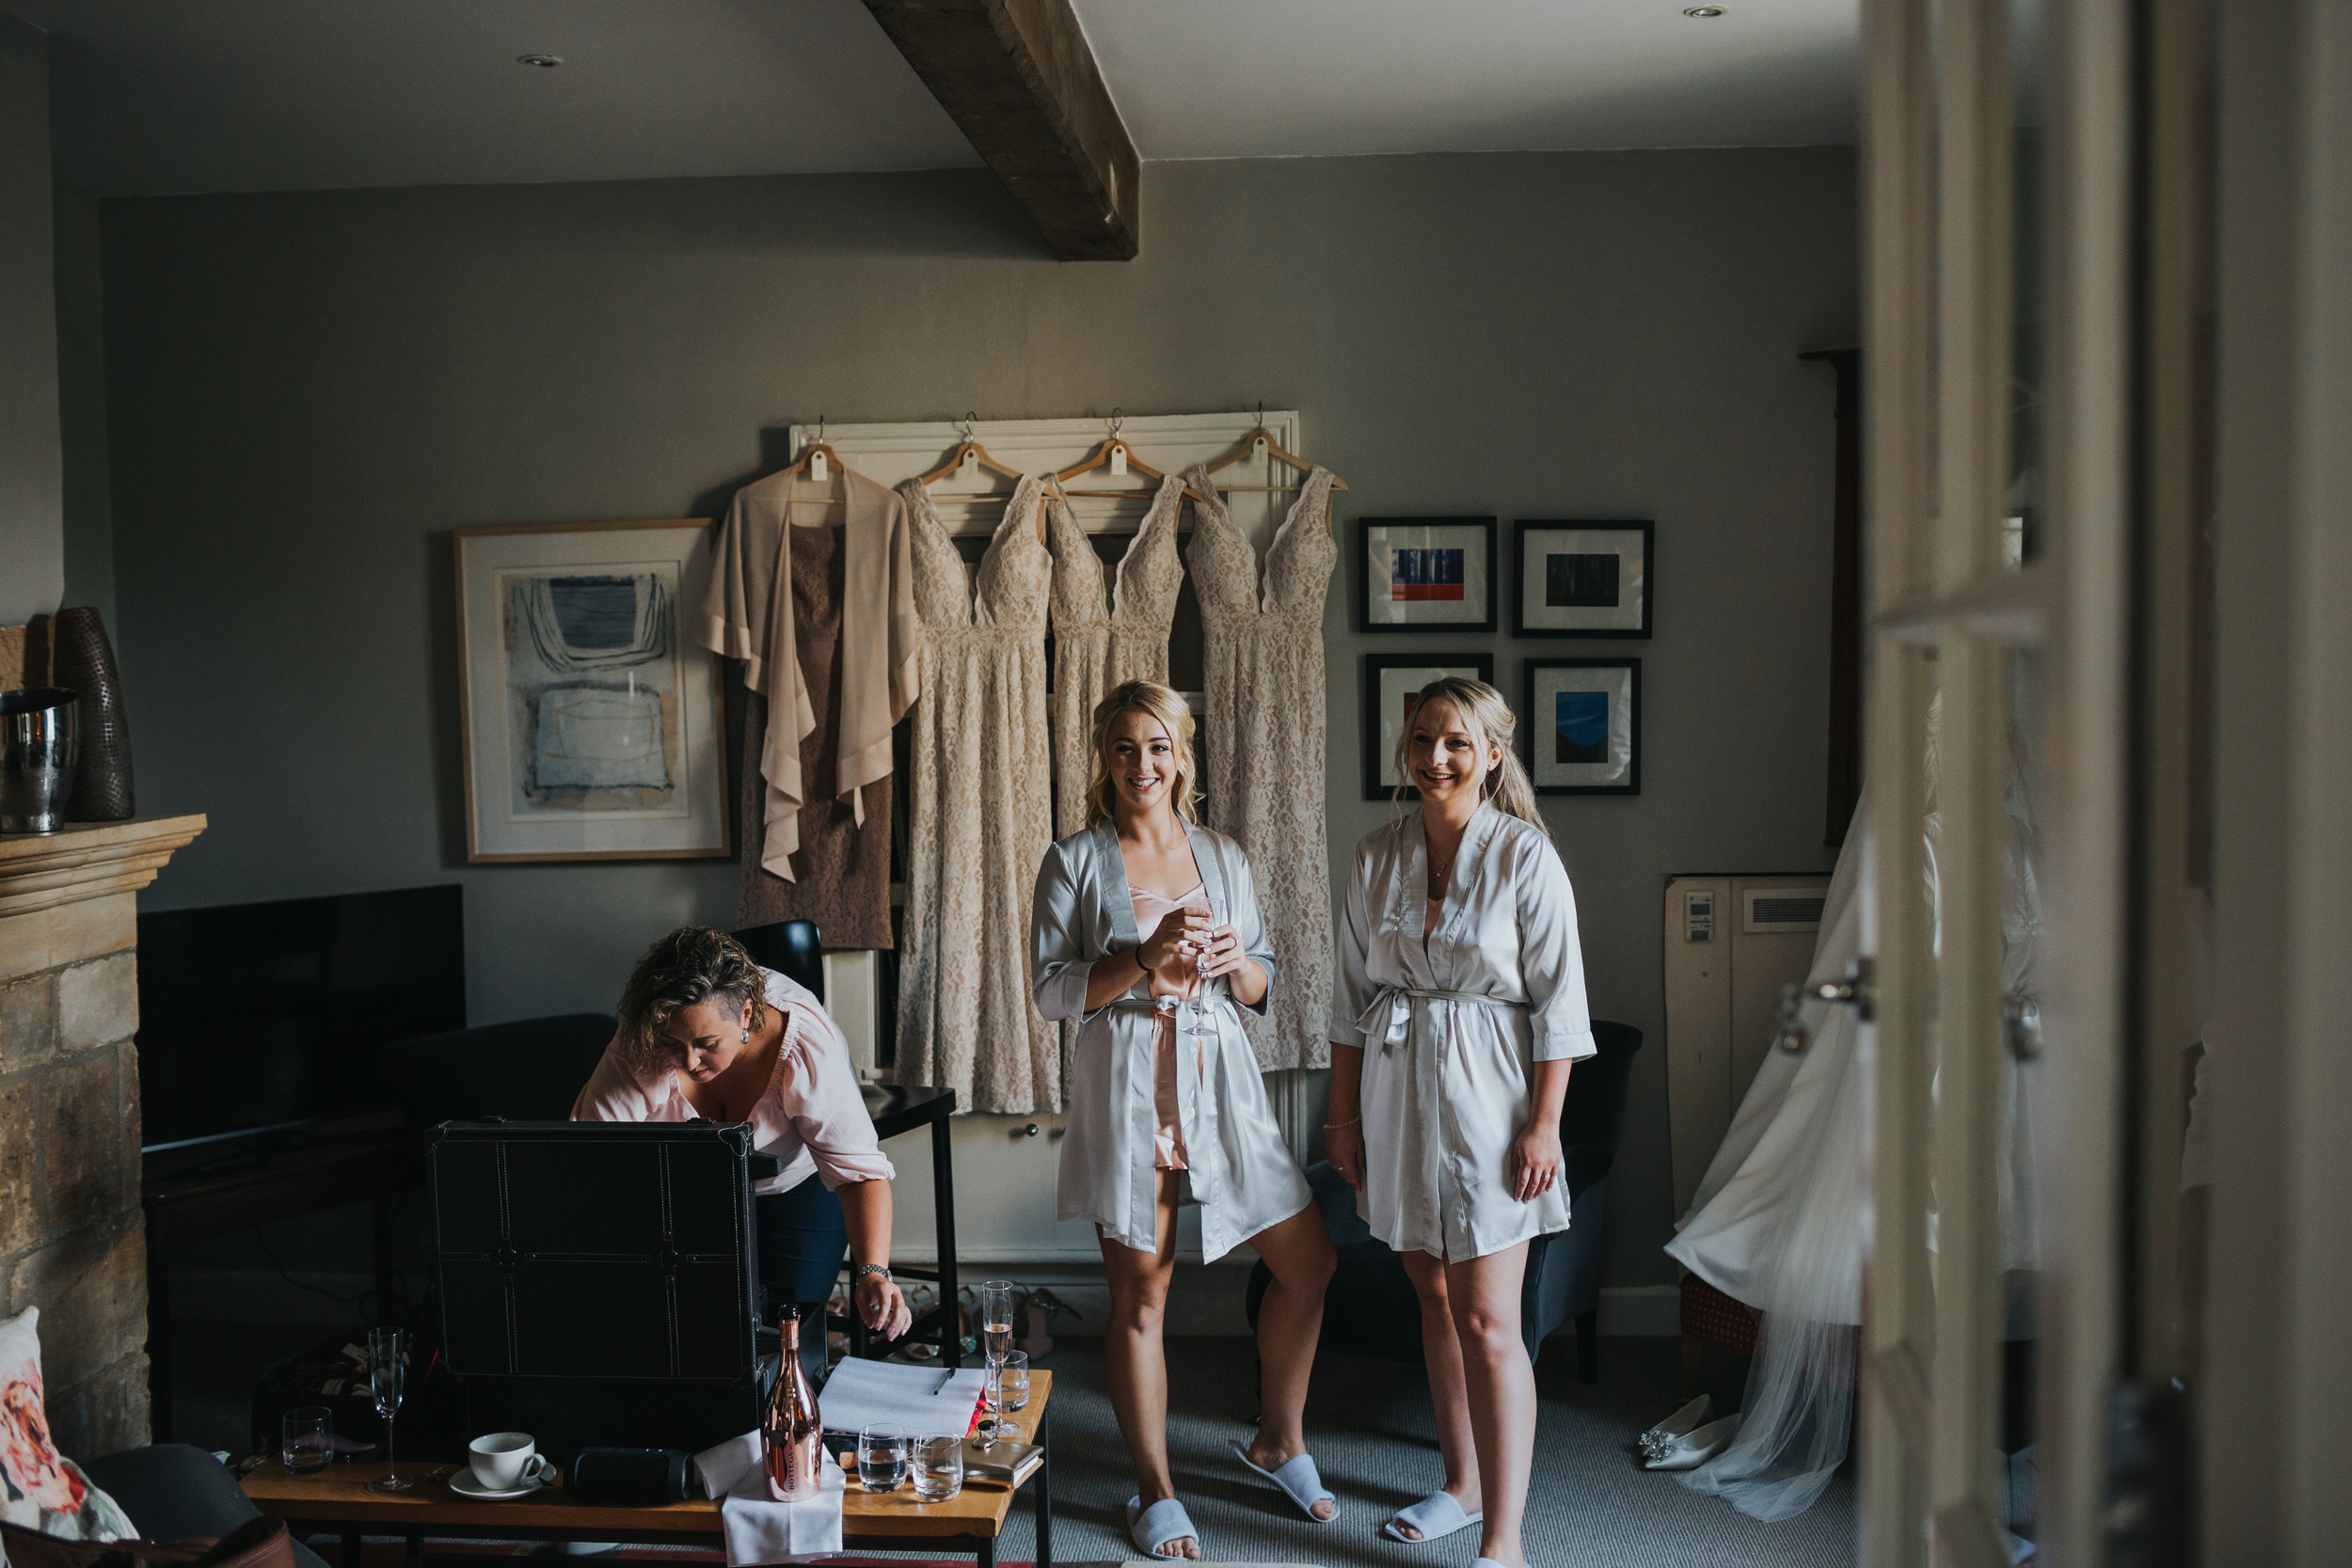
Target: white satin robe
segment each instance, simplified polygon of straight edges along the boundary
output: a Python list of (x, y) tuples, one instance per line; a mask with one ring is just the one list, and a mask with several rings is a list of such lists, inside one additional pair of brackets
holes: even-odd
[[(1107, 824), (1063, 838), (1047, 851), (1038, 874), (1032, 913), (1032, 975), (1037, 1010), (1047, 1020), (1077, 1019), (1080, 1024), (1068, 1072), (1068, 1118), (1057, 1179), (1058, 1218), (1089, 1220), (1125, 1246), (1150, 1252), (1157, 1246), (1154, 1055), (1151, 1011), (1111, 1005), (1088, 1013), (1085, 996), (1091, 966), (1138, 945), (1130, 889), (1115, 831)], [(1191, 1194), (1200, 1203), (1203, 1260), (1214, 1260), (1245, 1240), (1307, 1208), (1312, 1196), (1274, 1119), (1258, 1064), (1232, 1002), (1224, 1001), (1209, 1009), (1214, 1032), (1205, 1073), (1180, 1072), (1178, 1102)], [(1243, 951), (1266, 972), (1269, 998), (1279, 979), (1247, 859), (1232, 839), (1193, 827), (1189, 837), (1215, 924), (1232, 926)], [(1141, 976), (1120, 1001), (1149, 1001), (1149, 983)], [(1178, 1008), (1179, 1031), (1192, 1027), (1192, 1007)], [(1263, 1015), (1266, 997), (1251, 1009)]]
[(1419, 812), (1375, 831), (1359, 844), (1342, 916), (1330, 1038), (1364, 1049), (1360, 1096), (1367, 1168), (1357, 1204), (1375, 1234), (1395, 1250), (1419, 1250), (1454, 1262), (1493, 1253), (1569, 1226), (1568, 1196), (1561, 1183), (1526, 1204), (1513, 1195), (1508, 1164), (1509, 1146), (1531, 1118), (1534, 1063), (1595, 1054), (1572, 889), (1559, 855), (1540, 829), (1483, 804), (1465, 831), (1437, 928), (1423, 942), (1429, 878), (1426, 836)]

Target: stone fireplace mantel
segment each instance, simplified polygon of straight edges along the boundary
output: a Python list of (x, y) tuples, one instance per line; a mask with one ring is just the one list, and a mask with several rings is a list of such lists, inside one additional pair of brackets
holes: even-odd
[(93, 1457), (147, 1441), (146, 1293), (137, 1065), (136, 896), (172, 855), (206, 828), (204, 816), (185, 815), (79, 825), (47, 835), (0, 835), (0, 1317), (39, 1307), (47, 1413), (59, 1448), (75, 1458)]

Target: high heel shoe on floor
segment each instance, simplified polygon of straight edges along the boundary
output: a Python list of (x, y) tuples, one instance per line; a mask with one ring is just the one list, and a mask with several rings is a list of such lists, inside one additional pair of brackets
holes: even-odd
[(1677, 1440), (1692, 1433), (1706, 1421), (1711, 1410), (1711, 1395), (1702, 1393), (1666, 1418), (1641, 1434), (1636, 1440), (1636, 1448), (1645, 1462), (1661, 1458), (1671, 1449)]
[(1645, 1468), (1651, 1470), (1687, 1470), (1695, 1468), (1712, 1459), (1731, 1444), (1742, 1418), (1735, 1414), (1700, 1427), (1685, 1435), (1675, 1439), (1657, 1458), (1645, 1460)]

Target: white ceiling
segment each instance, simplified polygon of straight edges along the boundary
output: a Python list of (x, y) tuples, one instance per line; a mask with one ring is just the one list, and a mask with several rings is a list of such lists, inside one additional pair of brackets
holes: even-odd
[[(55, 151), (60, 181), (80, 189), (124, 194), (911, 169), (977, 165), (971, 149), (857, 0), (0, 0), (52, 37)], [(1073, 0), (1114, 96), (1145, 159), (1343, 155), (1428, 151), (1834, 143), (1853, 136), (1857, 0), (1726, 0), (1722, 19), (1686, 19), (1679, 0)], [(539, 51), (564, 57), (555, 71), (519, 66), (515, 56)]]
[(1855, 140), (1859, 0), (1720, 0), (1725, 15), (1704, 21), (1683, 15), (1688, 0), (1073, 0), (1136, 147), (1147, 159), (1349, 155), (1438, 151), (1840, 144)]

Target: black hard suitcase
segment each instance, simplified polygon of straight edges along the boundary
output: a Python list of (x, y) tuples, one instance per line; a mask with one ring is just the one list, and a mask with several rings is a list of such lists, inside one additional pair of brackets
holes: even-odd
[(581, 1447), (612, 1445), (701, 1449), (756, 1425), (756, 1240), (752, 1188), (777, 1162), (752, 1150), (750, 1127), (707, 1123), (485, 1122), (444, 1122), (428, 1135), (427, 1156), (443, 1357), (464, 1390), (468, 1423), (474, 1431), (528, 1430), (560, 1465)]

